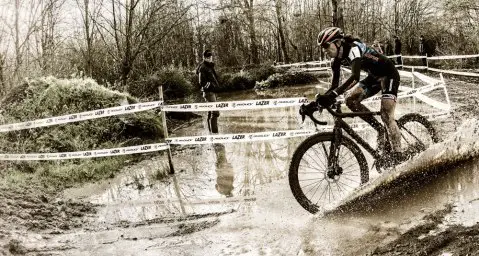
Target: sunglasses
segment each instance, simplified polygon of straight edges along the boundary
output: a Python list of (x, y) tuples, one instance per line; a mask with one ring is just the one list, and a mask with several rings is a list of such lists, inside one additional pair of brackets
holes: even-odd
[(321, 47), (326, 49), (330, 47), (330, 45), (338, 41), (338, 39), (328, 42), (326, 42), (321, 44)]

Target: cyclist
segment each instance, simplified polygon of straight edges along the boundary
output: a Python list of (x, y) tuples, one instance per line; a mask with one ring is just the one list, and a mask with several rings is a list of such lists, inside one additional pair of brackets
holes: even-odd
[[(381, 118), (390, 136), (391, 145), (393, 150), (391, 158), (396, 163), (405, 160), (406, 156), (401, 153), (400, 136), (400, 131), (394, 117), (398, 89), (400, 81), (399, 73), (393, 62), (383, 55), (379, 53), (374, 49), (367, 46), (358, 39), (348, 35), (344, 35), (343, 31), (337, 27), (327, 27), (318, 34), (317, 43), (327, 54), (332, 59), (332, 66), (333, 76), (331, 88), (323, 95), (317, 95), (316, 102), (320, 105), (325, 106), (329, 106), (334, 102), (336, 97), (344, 93), (346, 105), (354, 112), (366, 112), (371, 111), (360, 102), (382, 91), (381, 108)], [(383, 127), (375, 117), (371, 116), (365, 116), (361, 118), (367, 122), (379, 132), (379, 138), (383, 138), (385, 133)], [(349, 78), (340, 85), (339, 82), (341, 65), (350, 66), (352, 72)], [(360, 73), (362, 69), (368, 73), (366, 78), (360, 81)]]

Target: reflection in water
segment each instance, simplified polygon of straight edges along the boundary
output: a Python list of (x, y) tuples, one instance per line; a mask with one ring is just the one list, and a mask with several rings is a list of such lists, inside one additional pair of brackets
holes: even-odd
[(233, 195), (232, 192), (234, 188), (233, 184), (234, 178), (234, 171), (232, 165), (227, 161), (225, 147), (223, 144), (213, 144), (216, 156), (216, 164), (215, 162), (216, 170), (216, 175), (217, 175), (215, 187), (218, 192), (228, 197), (230, 197)]
[[(306, 138), (296, 138), (240, 143), (186, 146), (177, 151), (173, 158), (180, 192), (175, 191), (172, 178), (160, 181), (151, 178), (163, 163), (158, 159), (151, 159), (151, 163), (142, 167), (138, 163), (130, 173), (125, 173), (123, 177), (107, 181), (106, 186), (89, 199), (93, 202), (112, 205), (102, 209), (100, 221), (110, 222), (127, 221), (138, 221), (181, 214), (180, 202), (184, 203), (187, 215), (216, 213), (236, 208), (239, 201), (242, 205), (247, 198), (253, 198), (260, 193), (269, 193), (264, 191), (258, 192), (258, 186), (277, 180), (287, 178), (290, 158), (300, 142)], [(375, 205), (373, 213), (364, 213), (365, 218), (370, 215), (377, 219), (379, 215), (387, 219), (394, 219), (389, 215), (402, 216), (415, 213), (425, 207), (431, 207), (452, 199), (466, 201), (479, 198), (478, 172), (476, 167), (472, 166), (469, 171), (455, 171), (436, 179), (430, 183), (440, 184), (443, 178), (443, 186), (436, 189), (427, 189), (431, 186), (425, 183), (418, 187), (418, 196), (412, 196), (413, 189), (403, 200), (398, 196), (391, 202), (383, 201)], [(298, 107), (283, 108), (228, 111), (221, 112), (221, 134), (229, 134), (299, 129)], [(268, 91), (269, 96), (273, 98), (302, 96), (305, 92), (310, 100), (316, 92), (314, 86), (290, 88), (286, 91)], [(190, 126), (173, 132), (176, 137), (187, 136), (196, 136), (205, 133), (201, 123), (195, 123)], [(228, 95), (222, 95), (221, 101), (252, 99), (256, 97), (253, 92), (235, 93)], [(363, 133), (369, 141), (375, 142), (375, 134), (368, 130)], [(468, 195), (474, 194), (473, 198), (461, 198), (459, 191), (466, 191)], [(324, 112), (320, 120), (328, 120), (332, 125), (332, 118)], [(305, 123), (303, 127), (313, 129), (314, 125)], [(379, 175), (373, 170), (370, 175)], [(274, 195), (271, 195), (271, 201), (275, 201)], [(402, 109), (408, 104), (401, 104)]]

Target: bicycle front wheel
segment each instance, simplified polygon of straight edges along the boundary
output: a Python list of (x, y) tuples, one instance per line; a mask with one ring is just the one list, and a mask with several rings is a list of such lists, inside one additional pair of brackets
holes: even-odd
[(319, 211), (321, 205), (326, 205), (344, 198), (353, 190), (369, 180), (369, 175), (367, 163), (363, 153), (357, 145), (352, 140), (347, 137), (343, 136), (339, 145), (338, 165), (340, 172), (333, 176), (328, 167), (328, 159), (331, 143), (333, 143), (333, 133), (321, 133), (310, 137), (301, 143), (294, 153), (291, 162), (289, 172), (289, 181), (290, 187), (295, 198), (302, 207), (311, 213), (315, 213)]

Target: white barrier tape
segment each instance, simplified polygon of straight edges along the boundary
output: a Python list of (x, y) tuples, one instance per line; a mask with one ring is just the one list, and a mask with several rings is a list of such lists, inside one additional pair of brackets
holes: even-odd
[(411, 68), (418, 69), (428, 69), (428, 67), (426, 66), (415, 66), (403, 65), (399, 65), (404, 68), (408, 68), (413, 69)]
[(474, 54), (476, 55), (461, 55), (445, 56), (441, 56), (429, 57), (426, 59), (431, 60), (443, 60), (454, 59), (471, 58), (478, 58), (479, 56), (479, 54)]
[(309, 72), (325, 71), (327, 71), (331, 69), (330, 67), (320, 67), (316, 68), (305, 68), (300, 71)]
[(0, 126), (0, 132), (4, 132), (49, 126), (68, 123), (81, 121), (105, 117), (126, 114), (138, 112), (153, 109), (161, 106), (163, 101), (155, 101), (151, 102), (139, 103), (108, 108), (66, 115), (48, 118), (25, 122), (1, 125)]
[[(420, 93), (421, 94), (415, 94), (414, 96), (418, 99), (429, 105), (441, 110), (448, 111), (452, 110), (451, 109), (451, 104), (447, 103), (440, 102), (425, 95)], [(442, 81), (437, 80), (436, 84), (429, 85), (431, 86), (435, 86), (429, 89), (423, 89), (429, 91), (437, 89), (442, 88), (444, 89), (444, 93), (447, 95), (446, 87), (445, 86)], [(404, 86), (400, 86), (400, 90), (404, 91), (404, 93), (409, 93), (413, 90), (416, 90), (412, 88)], [(420, 89), (421, 89), (426, 87), (420, 87)]]
[(409, 56), (401, 55), (402, 58), (415, 59), (425, 59), (428, 57), (426, 56)]
[(438, 72), (452, 74), (465, 76), (478, 77), (479, 77), (479, 73), (474, 73), (466, 72), (456, 71), (444, 70), (432, 68), (428, 68), (428, 70)]
[[(400, 75), (400, 76), (404, 76), (410, 78), (412, 78), (412, 73), (408, 71), (398, 70), (398, 71)], [(353, 72), (349, 69), (342, 67), (341, 68), (341, 69), (349, 73)], [(361, 71), (361, 75), (367, 76), (368, 74), (367, 72), (363, 71)], [(398, 66), (403, 66), (401, 65), (395, 65)]]
[(431, 77), (430, 77), (418, 72), (412, 72), (413, 75), (424, 82), (428, 84), (439, 84), (444, 83), (441, 80), (435, 79)]
[[(450, 104), (443, 103), (430, 98), (422, 94), (440, 88), (445, 88), (444, 83), (441, 81), (424, 75), (417, 72), (413, 72), (399, 71), (400, 75), (405, 76), (412, 78), (414, 75), (429, 85), (414, 89), (403, 86), (400, 86), (399, 89), (405, 92), (398, 93), (397, 99), (402, 98), (413, 97), (413, 96), (430, 105), (441, 110), (449, 111), (451, 108)], [(378, 95), (379, 96), (373, 96), (361, 102), (366, 104), (375, 102), (380, 101), (382, 96)], [(344, 103), (344, 98), (338, 98), (338, 102)], [(349, 69), (342, 67), (343, 70), (347, 72), (352, 72)]]
[(183, 112), (202, 111), (225, 110), (234, 110), (257, 109), (262, 109), (282, 107), (286, 107), (297, 106), (308, 102), (307, 98), (302, 97), (300, 98), (288, 98), (253, 100), (241, 101), (223, 102), (219, 102), (197, 103), (189, 104), (167, 105), (162, 106), (162, 110), (166, 112)]
[(4, 132), (42, 127), (81, 121), (111, 116), (133, 113), (152, 109), (160, 107), (164, 111), (184, 112), (199, 111), (224, 110), (234, 110), (255, 109), (296, 106), (307, 102), (307, 98), (301, 97), (303, 98), (284, 98), (278, 99), (256, 100), (229, 102), (221, 102), (203, 103), (191, 104), (169, 105), (162, 106), (162, 101), (157, 101), (133, 104), (96, 110), (60, 116), (19, 123), (0, 125), (0, 132)]
[(392, 55), (388, 56), (385, 57), (389, 58), (394, 58), (401, 57), (401, 55)]
[(413, 77), (412, 73), (408, 71), (398, 70), (400, 75), (401, 76), (411, 78)]
[(253, 133), (229, 134), (219, 135), (197, 136), (188, 137), (170, 138), (166, 139), (166, 143), (171, 144), (182, 145), (201, 144), (220, 143), (243, 142), (249, 142), (267, 140), (288, 138), (304, 136), (308, 136), (313, 134), (316, 132), (313, 130), (286, 130), (284, 131), (265, 132)]
[[(397, 98), (404, 98), (411, 97), (415, 96), (416, 97), (421, 94), (426, 93), (439, 88), (443, 88), (444, 87), (441, 82), (441, 84), (433, 84), (413, 89), (412, 88), (408, 90), (407, 87), (401, 87), (401, 89), (405, 91), (398, 94)], [(369, 103), (379, 101), (382, 99), (382, 95), (378, 95), (366, 99), (360, 102), (363, 103)], [(344, 98), (342, 99), (338, 99), (338, 102), (344, 103)]]
[(289, 64), (285, 64), (273, 66), (274, 67), (282, 67), (280, 68), (287, 67), (295, 67), (311, 65), (327, 65), (331, 63), (330, 61), (313, 61), (309, 62), (301, 62)]
[(71, 159), (90, 158), (112, 156), (123, 155), (127, 155), (141, 153), (160, 151), (168, 149), (169, 145), (165, 143), (158, 143), (154, 144), (147, 144), (143, 145), (126, 147), (118, 148), (95, 150), (87, 151), (69, 152), (59, 153), (44, 153), (22, 154), (0, 154), (0, 160), (32, 161), (37, 160), (58, 160)]

